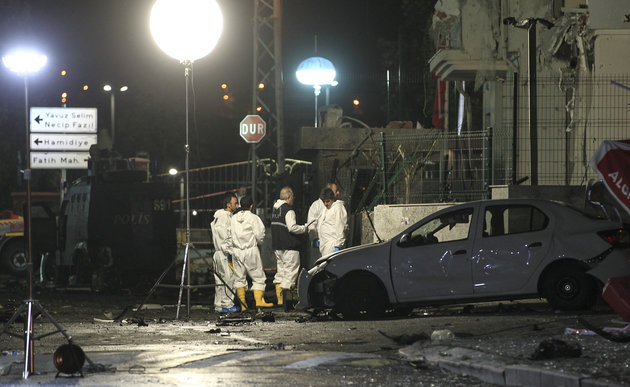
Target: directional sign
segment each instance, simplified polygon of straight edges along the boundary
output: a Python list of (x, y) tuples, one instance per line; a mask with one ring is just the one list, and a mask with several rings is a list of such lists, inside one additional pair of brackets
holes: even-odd
[(247, 115), (241, 122), (239, 128), (239, 132), (241, 137), (248, 143), (259, 143), (266, 133), (266, 123), (260, 116), (256, 115)]
[(43, 151), (47, 150), (62, 151), (89, 151), (91, 145), (97, 144), (97, 134), (80, 134), (40, 133), (30, 133), (30, 149), (34, 151)]
[(87, 169), (87, 160), (89, 157), (89, 152), (30, 152), (30, 164), (32, 169)]
[(30, 132), (45, 132), (56, 133), (60, 132), (71, 133), (97, 133), (97, 108), (72, 108), (50, 107), (30, 107)]

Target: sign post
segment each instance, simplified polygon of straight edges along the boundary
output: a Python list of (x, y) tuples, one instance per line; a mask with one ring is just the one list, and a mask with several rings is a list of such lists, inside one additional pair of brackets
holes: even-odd
[(31, 169), (86, 169), (90, 146), (97, 143), (97, 108), (91, 108), (32, 107), (30, 107), (30, 120), (29, 149), (33, 151), (30, 155)]
[(246, 142), (251, 144), (252, 160), (252, 201), (256, 206), (256, 169), (257, 165), (256, 154), (256, 144), (260, 142), (266, 133), (266, 123), (259, 115), (248, 115), (240, 122), (239, 129), (239, 134)]

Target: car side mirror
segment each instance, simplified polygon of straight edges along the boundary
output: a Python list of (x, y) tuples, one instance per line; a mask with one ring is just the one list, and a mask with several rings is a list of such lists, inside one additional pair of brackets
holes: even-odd
[(408, 244), (409, 240), (409, 234), (403, 234), (399, 240), (397, 244), (400, 246)]

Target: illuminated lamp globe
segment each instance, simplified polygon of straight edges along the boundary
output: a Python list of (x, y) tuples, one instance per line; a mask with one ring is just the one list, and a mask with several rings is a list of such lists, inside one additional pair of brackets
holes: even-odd
[(223, 29), (223, 18), (220, 8), (215, 0), (157, 0), (152, 8), (150, 16), (150, 30), (154, 40), (162, 51), (181, 62), (193, 62), (208, 55), (216, 45)]
[(298, 67), (296, 74), (298, 81), (307, 85), (325, 85), (332, 84), (336, 75), (336, 71), (332, 62), (325, 58), (321, 57), (311, 57), (301, 62)]
[(8, 54), (2, 58), (4, 64), (9, 70), (18, 74), (22, 74), (24, 75), (37, 72), (47, 64), (47, 56), (32, 50), (17, 50)]

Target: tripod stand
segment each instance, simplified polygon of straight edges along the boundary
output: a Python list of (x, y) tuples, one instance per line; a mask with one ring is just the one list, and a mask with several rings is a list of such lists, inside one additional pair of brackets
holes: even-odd
[[(180, 288), (176, 315), (176, 319), (179, 319), (182, 295), (184, 287), (187, 291), (187, 319), (190, 319), (190, 312), (191, 298), (190, 291), (196, 288), (215, 287), (215, 292), (219, 290), (216, 289), (217, 284), (209, 285), (190, 285), (190, 256), (189, 251), (190, 249), (194, 250), (197, 256), (202, 256), (189, 241), (184, 246), (184, 259), (183, 263), (181, 281), (179, 285), (161, 284), (162, 281), (170, 270), (174, 267), (177, 262), (177, 257), (170, 264), (162, 273), (141, 303), (137, 308), (136, 313), (138, 313), (158, 287), (173, 288)], [(239, 302), (244, 309), (247, 306), (243, 304), (237, 296), (235, 292), (225, 281), (222, 276), (217, 273), (214, 267), (214, 261), (212, 264), (211, 272), (233, 296), (235, 300), (239, 300)], [(186, 278), (186, 284), (184, 284), (184, 278)]]
[[(34, 341), (60, 332), (65, 338), (69, 344), (74, 344), (72, 339), (61, 326), (57, 323), (46, 309), (36, 300), (30, 299), (24, 300), (23, 303), (5, 325), (0, 333), (19, 338), (24, 338), (25, 342), (25, 351), (24, 368), (22, 376), (25, 380), (30, 375), (34, 373)], [(56, 330), (38, 336), (34, 336), (33, 327), (34, 312), (38, 312), (43, 315), (55, 326)], [(24, 336), (8, 331), (9, 328), (22, 313), (26, 313)], [(85, 354), (85, 358), (92, 367), (94, 367), (94, 363)]]

